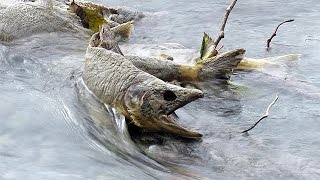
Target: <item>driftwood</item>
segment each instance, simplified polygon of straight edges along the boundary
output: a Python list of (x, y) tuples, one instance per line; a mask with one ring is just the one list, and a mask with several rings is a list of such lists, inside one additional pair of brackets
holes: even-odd
[(292, 19), (285, 21), (279, 24), (274, 32), (271, 36), (267, 41), (267, 52), (270, 48), (270, 44), (272, 40), (277, 34), (277, 32), (279, 28), (281, 25), (289, 22), (293, 22), (294, 20), (295, 19)]
[(214, 49), (216, 49), (218, 45), (222, 38), (223, 40), (224, 36), (224, 32), (225, 28), (229, 15), (231, 11), (235, 5), (237, 1), (238, 0), (234, 0), (225, 11), (225, 13), (222, 23), (220, 30), (220, 32), (217, 38), (215, 39), (213, 45), (214, 43)]
[(222, 24), (220, 28), (220, 32), (218, 34), (217, 38), (213, 41), (210, 36), (206, 33), (205, 32), (202, 41), (202, 43), (200, 53), (200, 60), (209, 59), (218, 55), (219, 50), (220, 50), (225, 46), (223, 45), (217, 50), (219, 42), (224, 38), (224, 30), (229, 16), (231, 11), (235, 5), (237, 1), (238, 0), (234, 0), (228, 7), (225, 11), (225, 13), (223, 19)]
[(269, 116), (269, 111), (271, 107), (275, 104), (279, 97), (277, 94), (276, 97), (269, 105), (266, 111), (265, 115), (264, 115), (254, 124), (249, 128), (241, 132), (242, 133), (248, 133), (248, 131), (249, 131), (256, 127), (261, 121)]

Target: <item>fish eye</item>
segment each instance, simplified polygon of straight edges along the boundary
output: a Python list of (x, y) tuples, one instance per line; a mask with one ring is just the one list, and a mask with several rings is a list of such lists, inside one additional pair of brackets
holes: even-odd
[(163, 95), (164, 99), (164, 100), (168, 101), (172, 101), (176, 100), (177, 97), (174, 92), (170, 90), (166, 90)]

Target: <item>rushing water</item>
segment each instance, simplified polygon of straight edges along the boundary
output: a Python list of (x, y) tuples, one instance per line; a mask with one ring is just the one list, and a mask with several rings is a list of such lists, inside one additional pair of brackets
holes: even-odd
[[(233, 85), (218, 84), (211, 82), (201, 85), (206, 93), (205, 98), (196, 101), (177, 111), (180, 121), (187, 126), (204, 133), (204, 137), (199, 141), (188, 141), (171, 137), (161, 137), (160, 141), (149, 137), (136, 137), (131, 140), (122, 116), (95, 100), (83, 85), (81, 78), (87, 39), (73, 34), (61, 33), (41, 34), (21, 39), (9, 44), (0, 44), (0, 51), (0, 179), (236, 179), (320, 179), (320, 111), (320, 84), (319, 61), (320, 35), (317, 29), (320, 25), (320, 5), (316, 0), (302, 1), (293, 0), (277, 1), (239, 0), (230, 16), (223, 41), (225, 51), (241, 46), (247, 50), (246, 56), (259, 58), (290, 54), (301, 54), (301, 58), (297, 60), (273, 62), (274, 64), (257, 71), (245, 72), (237, 72), (232, 78)], [(207, 32), (214, 38), (217, 34), (224, 11), (230, 1), (184, 1), (180, 0), (146, 1), (110, 1), (96, 0), (96, 2), (111, 6), (123, 6), (145, 12), (146, 17), (135, 24), (135, 31), (128, 44), (136, 43), (135, 47), (145, 47), (144, 44), (179, 43), (191, 49), (183, 49), (177, 44), (170, 44), (176, 47), (169, 51), (165, 46), (156, 46), (152, 49), (161, 48), (181, 59), (199, 49), (203, 31)], [(263, 115), (268, 106), (278, 93), (280, 98), (271, 110), (269, 117), (262, 122), (246, 136), (239, 133)], [(295, 21), (281, 26), (271, 45), (271, 52), (266, 52), (265, 43), (278, 24), (286, 19), (295, 19)], [(143, 49), (135, 53), (148, 55), (149, 50)]]

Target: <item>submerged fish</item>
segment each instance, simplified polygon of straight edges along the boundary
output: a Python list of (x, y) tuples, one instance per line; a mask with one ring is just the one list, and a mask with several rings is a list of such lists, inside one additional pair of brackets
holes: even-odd
[[(88, 29), (84, 28), (82, 24), (79, 22), (79, 18), (68, 11), (67, 10), (67, 5), (59, 1), (48, 0), (44, 3), (40, 1), (29, 1), (23, 2), (16, 0), (10, 2), (7, 0), (3, 0), (5, 1), (0, 1), (0, 41), (10, 41), (24, 37), (29, 36), (40, 33), (63, 32), (73, 32), (77, 34), (83, 35), (85, 38), (89, 38), (94, 32)], [(117, 24), (112, 28), (115, 33), (121, 37), (128, 38), (131, 32), (132, 28), (132, 21), (128, 21), (122, 24)], [(95, 11), (91, 10), (90, 12), (95, 12), (92, 14), (96, 15)], [(102, 21), (103, 23), (106, 21)], [(98, 24), (98, 26), (102, 24)]]
[(9, 41), (23, 37), (33, 35), (37, 33), (50, 32), (74, 32), (86, 34), (89, 32), (86, 29), (82, 28), (78, 22), (77, 24), (77, 19), (68, 12), (62, 8), (58, 6), (51, 6), (49, 3), (48, 6), (44, 6), (41, 2), (21, 2), (15, 1), (11, 4), (4, 4), (7, 2), (5, 1), (0, 3), (0, 7), (2, 3), (3, 3), (4, 9), (1, 9), (0, 14), (0, 41)]
[[(231, 50), (212, 57), (206, 58), (198, 61), (194, 64), (181, 64), (174, 62), (157, 58), (138, 56), (125, 56), (127, 60), (131, 62), (134, 66), (141, 70), (146, 72), (164, 81), (194, 82), (197, 82), (215, 79), (229, 79), (233, 71), (238, 65), (242, 61), (245, 50), (241, 48)], [(123, 54), (118, 45), (115, 39), (110, 39), (110, 37), (102, 37), (106, 34), (102, 32), (107, 30), (103, 27), (99, 32), (94, 34), (91, 38), (89, 45), (92, 46), (100, 46), (113, 51), (122, 55)]]

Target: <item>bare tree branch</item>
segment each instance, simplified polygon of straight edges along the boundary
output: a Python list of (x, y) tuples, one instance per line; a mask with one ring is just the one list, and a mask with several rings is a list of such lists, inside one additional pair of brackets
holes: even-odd
[(267, 41), (267, 50), (269, 50), (271, 41), (277, 34), (276, 35), (277, 31), (281, 25), (285, 23), (292, 22), (294, 21), (294, 19), (290, 19), (290, 20), (285, 21), (279, 24), (276, 29), (272, 35)]
[(214, 44), (215, 50), (221, 40), (222, 39), (224, 38), (224, 31), (229, 15), (231, 11), (235, 5), (237, 1), (238, 0), (233, 0), (233, 1), (226, 10), (223, 20), (220, 30), (220, 32), (217, 38), (215, 39)]
[(269, 105), (266, 111), (265, 115), (264, 115), (254, 124), (249, 128), (241, 132), (242, 133), (246, 133), (254, 128), (264, 119), (269, 116), (269, 111), (271, 107), (275, 104), (279, 97), (277, 94), (276, 97)]

